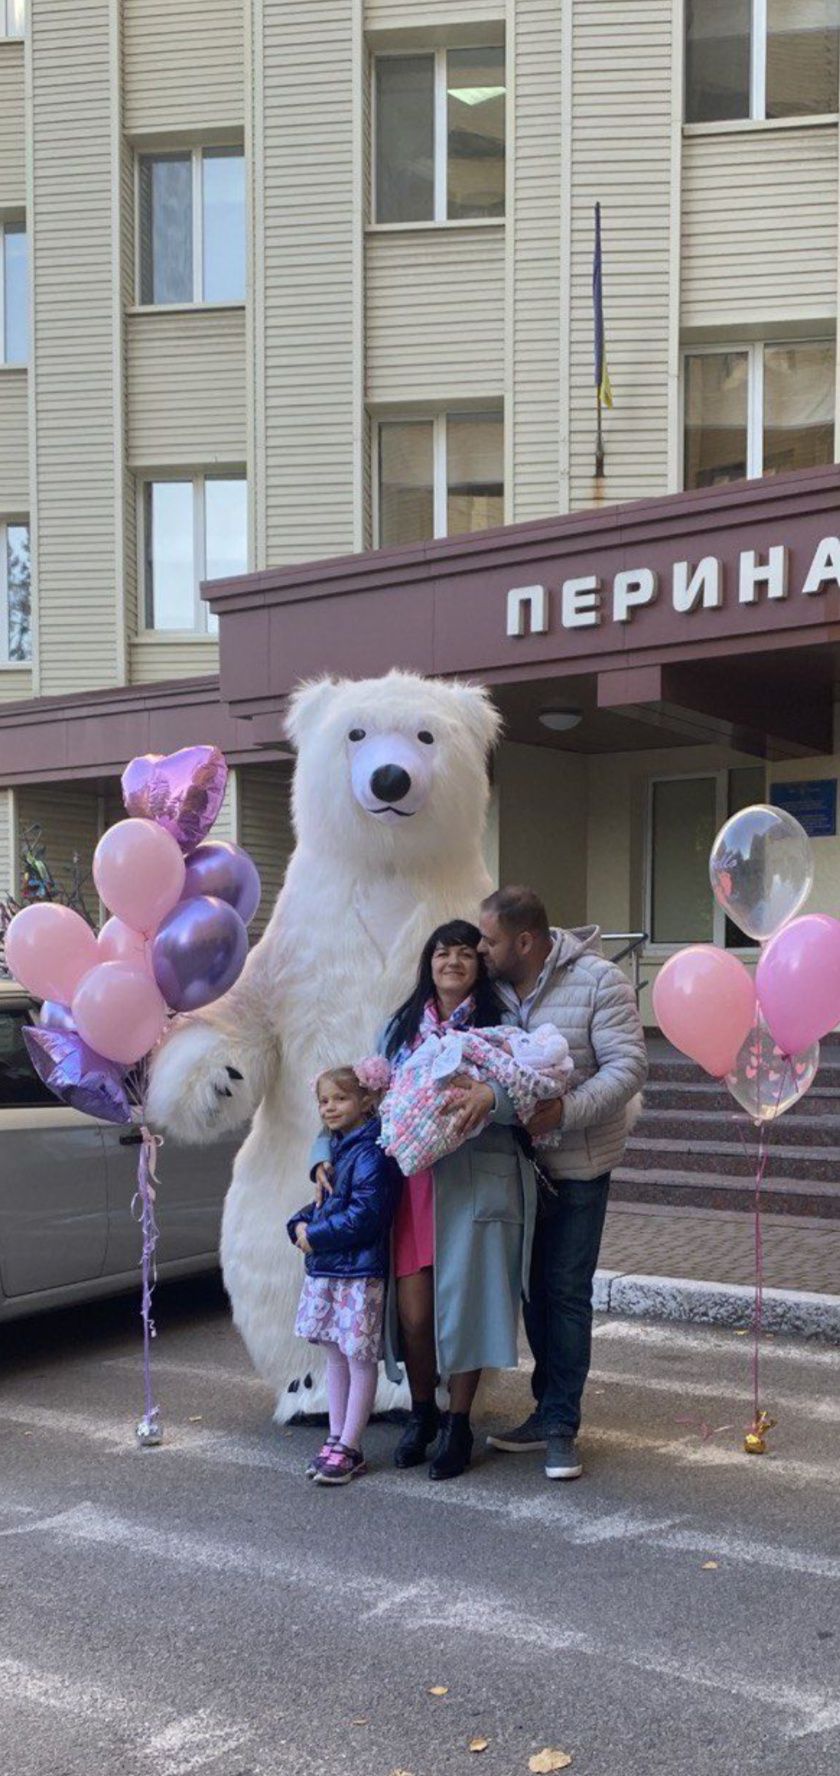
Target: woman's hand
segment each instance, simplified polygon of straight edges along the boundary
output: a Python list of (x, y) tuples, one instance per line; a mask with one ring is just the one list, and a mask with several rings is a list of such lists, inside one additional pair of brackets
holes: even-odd
[(461, 1083), (452, 1086), (451, 1095), (457, 1106), (457, 1114), (455, 1120), (455, 1131), (461, 1139), (465, 1139), (477, 1133), (485, 1125), (495, 1106), (495, 1094), (491, 1086), (478, 1080), (466, 1079)]
[(564, 1110), (564, 1103), (563, 1098), (547, 1100), (541, 1103), (525, 1126), (532, 1137), (539, 1137), (547, 1135), (562, 1126)]
[(298, 1248), (305, 1254), (311, 1253), (312, 1249), (307, 1236), (307, 1223), (301, 1220), (296, 1224), (295, 1231), (295, 1237)]
[(333, 1168), (331, 1164), (324, 1162), (318, 1165), (315, 1176), (315, 1201), (317, 1208), (321, 1207), (325, 1199), (333, 1193)]

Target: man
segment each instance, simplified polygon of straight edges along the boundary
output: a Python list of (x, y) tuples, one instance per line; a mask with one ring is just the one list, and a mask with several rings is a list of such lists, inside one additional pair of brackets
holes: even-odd
[(545, 908), (533, 890), (513, 885), (491, 894), (481, 906), (481, 951), (506, 1007), (525, 1031), (550, 1021), (568, 1040), (576, 1069), (567, 1096), (541, 1104), (528, 1126), (532, 1138), (560, 1130), (560, 1144), (536, 1149), (540, 1167), (556, 1188), (541, 1188), (528, 1300), (524, 1309), (525, 1326), (535, 1361), (532, 1384), (536, 1409), (522, 1425), (487, 1438), (491, 1447), (510, 1453), (546, 1449), (545, 1471), (549, 1480), (575, 1479), (583, 1472), (576, 1443), (582, 1396), (591, 1360), (592, 1288), (606, 1213), (611, 1170), (621, 1162), (632, 1117), (627, 1109), (647, 1078), (646, 1044), (633, 990), (618, 967), (601, 956), (597, 926), (565, 931), (550, 928)]

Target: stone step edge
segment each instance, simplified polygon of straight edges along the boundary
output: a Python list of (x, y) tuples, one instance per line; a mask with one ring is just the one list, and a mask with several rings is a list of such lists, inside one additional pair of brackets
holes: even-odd
[[(690, 1111), (680, 1106), (656, 1106), (646, 1103), (641, 1117), (635, 1126), (634, 1135), (642, 1128), (646, 1134), (649, 1128), (652, 1135), (663, 1122), (683, 1118), (686, 1131), (686, 1140), (694, 1144), (694, 1137), (713, 1124), (723, 1125), (733, 1131), (737, 1125), (743, 1127), (750, 1137), (754, 1136), (753, 1126), (743, 1113), (725, 1108), (700, 1110), (692, 1107)], [(807, 1127), (823, 1127), (840, 1134), (840, 1116), (816, 1113), (806, 1116), (791, 1110), (779, 1124), (787, 1135)], [(776, 1146), (797, 1146), (796, 1141), (781, 1142), (776, 1134), (775, 1125), (771, 1135), (771, 1143)]]
[[(593, 1303), (594, 1311), (623, 1318), (716, 1325), (738, 1330), (752, 1328), (754, 1307), (754, 1290), (751, 1286), (686, 1278), (598, 1269), (594, 1278)], [(840, 1296), (808, 1291), (764, 1288), (762, 1322), (764, 1331), (804, 1337), (840, 1345)]]
[[(715, 1189), (741, 1193), (748, 1192), (754, 1187), (754, 1181), (749, 1174), (707, 1173), (700, 1170), (688, 1170), (645, 1168), (635, 1169), (623, 1164), (612, 1172), (612, 1184), (629, 1185), (655, 1184), (664, 1187), (672, 1186), (685, 1190), (704, 1190)], [(766, 1176), (762, 1186), (762, 1196), (767, 1198), (780, 1194), (822, 1197), (835, 1201), (838, 1196), (838, 1185), (834, 1180), (820, 1179), (800, 1179)]]
[[(643, 1140), (634, 1135), (628, 1139), (625, 1150), (628, 1155), (636, 1151), (654, 1152), (663, 1154), (687, 1147), (715, 1157), (728, 1158), (737, 1156), (744, 1158), (744, 1148), (738, 1140), (732, 1142), (711, 1140), (695, 1141), (689, 1137), (682, 1143), (676, 1138), (647, 1136)], [(840, 1172), (840, 1147), (828, 1145), (820, 1146), (803, 1146), (772, 1139), (769, 1145), (768, 1168), (772, 1169), (774, 1157), (784, 1155), (785, 1159), (801, 1158), (804, 1163), (812, 1162), (817, 1154), (822, 1162), (836, 1163)]]

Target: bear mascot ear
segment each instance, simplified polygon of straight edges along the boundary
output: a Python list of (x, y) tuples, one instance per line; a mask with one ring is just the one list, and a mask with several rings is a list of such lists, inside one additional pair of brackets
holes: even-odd
[(502, 718), (487, 689), (478, 685), (455, 681), (449, 686), (459, 716), (484, 753), (489, 753), (499, 740), (503, 725)]
[(312, 730), (330, 702), (338, 681), (327, 676), (316, 680), (305, 681), (295, 689), (290, 698), (284, 720), (285, 733), (298, 750), (304, 737)]

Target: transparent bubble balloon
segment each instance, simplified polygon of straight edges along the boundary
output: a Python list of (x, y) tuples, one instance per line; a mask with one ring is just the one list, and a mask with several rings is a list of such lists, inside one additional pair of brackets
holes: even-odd
[(800, 910), (812, 890), (814, 875), (813, 850), (803, 827), (788, 812), (766, 805), (753, 805), (733, 815), (719, 831), (712, 849), (709, 866), (711, 885), (716, 898), (731, 920), (750, 937), (763, 942), (770, 938)]
[(763, 1020), (759, 1018), (739, 1052), (734, 1068), (726, 1077), (727, 1087), (738, 1103), (756, 1124), (771, 1122), (793, 1107), (808, 1091), (817, 1073), (820, 1057), (819, 1042), (799, 1054), (785, 1057)]

